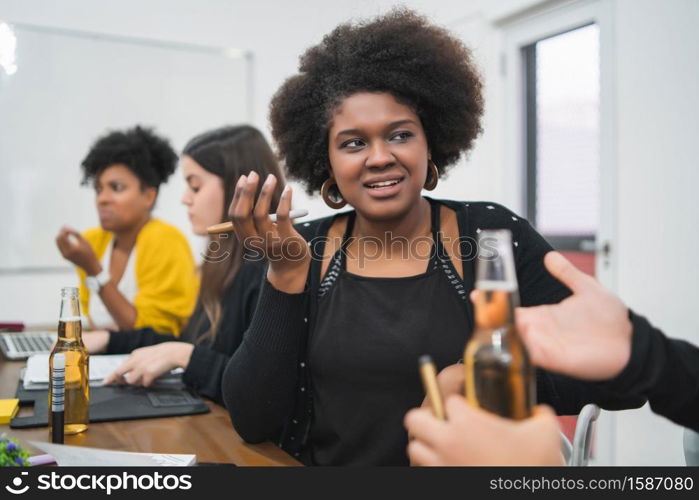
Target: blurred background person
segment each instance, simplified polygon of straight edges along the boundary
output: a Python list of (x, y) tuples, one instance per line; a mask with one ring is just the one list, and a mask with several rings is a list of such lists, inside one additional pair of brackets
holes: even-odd
[(167, 140), (155, 134), (152, 130), (137, 126), (129, 130), (109, 132), (95, 142), (82, 163), (83, 185), (92, 181), (100, 225), (81, 234), (69, 227), (63, 227), (55, 240), (63, 257), (77, 266), (80, 282), (81, 312), (88, 317), (90, 328), (116, 328), (124, 330), (143, 327), (148, 327), (177, 336), (192, 312), (196, 300), (197, 282), (194, 260), (187, 240), (178, 229), (151, 216), (161, 186), (174, 171), (178, 157)]
[[(238, 347), (251, 320), (264, 272), (264, 261), (249, 258), (233, 233), (211, 236), (201, 271), (201, 285), (194, 314), (176, 342), (167, 334), (157, 333), (149, 328), (133, 331), (102, 331), (86, 333), (83, 337), (89, 352), (115, 354), (132, 352), (130, 357), (105, 382), (148, 386), (159, 376), (175, 368), (184, 368), (183, 381), (214, 401), (221, 402), (221, 377), (229, 358)], [(183, 176), (187, 184), (181, 201), (187, 208), (193, 232), (197, 235), (207, 236), (206, 227), (228, 220), (226, 213), (233, 196), (234, 188), (240, 176), (255, 172), (263, 178), (272, 173), (280, 180), (273, 195), (276, 204), (284, 187), (283, 176), (270, 147), (260, 132), (251, 126), (241, 125), (223, 127), (200, 134), (189, 141), (184, 149), (180, 163)]]

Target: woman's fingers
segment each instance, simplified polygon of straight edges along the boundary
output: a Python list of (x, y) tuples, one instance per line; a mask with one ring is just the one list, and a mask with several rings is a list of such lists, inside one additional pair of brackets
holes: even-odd
[(70, 237), (73, 237), (79, 241), (81, 241), (84, 239), (81, 233), (71, 228), (67, 227), (64, 228), (66, 234)]
[(463, 364), (456, 364), (454, 365), (450, 365), (442, 369), (437, 375), (437, 382), (443, 398), (445, 398), (453, 394), (463, 395), (464, 391), (464, 384), (465, 372)]
[(126, 381), (123, 376), (118, 376), (114, 374), (111, 374), (103, 380), (103, 385), (125, 385)]
[(293, 194), (291, 187), (287, 185), (282, 193), (277, 211), (277, 231), (281, 239), (283, 247), (283, 253), (286, 259), (293, 262), (300, 263), (307, 260), (310, 255), (309, 249), (309, 245), (295, 229), (293, 226), (293, 221), (290, 216)]
[(261, 189), (259, 197), (254, 209), (254, 221), (258, 232), (266, 241), (276, 235), (276, 230), (269, 216), (273, 194), (277, 183), (275, 175), (269, 174), (264, 183)]
[(124, 380), (130, 385), (135, 385), (137, 386), (142, 385), (141, 380), (143, 377), (143, 372), (136, 368), (134, 368), (123, 376)]
[(255, 193), (259, 179), (259, 175), (252, 171), (248, 177), (242, 176), (236, 186), (236, 191), (234, 197), (234, 206), (231, 215), (236, 233), (241, 242), (246, 242), (258, 236), (252, 216)]
[(436, 419), (432, 414), (431, 410), (427, 408), (417, 408), (409, 411), (404, 418), (404, 424), (410, 435), (430, 446), (438, 446), (448, 434), (448, 425), (446, 422)]
[(556, 332), (557, 328), (556, 318), (553, 311), (555, 306), (544, 305), (526, 308), (516, 308), (515, 313), (515, 321), (517, 329), (521, 336), (532, 360), (535, 365), (548, 370), (557, 370), (561, 363), (564, 367), (569, 361), (564, 358), (564, 347), (566, 342), (570, 342), (568, 332), (564, 331)]
[(544, 262), (546, 268), (553, 276), (564, 284), (574, 293), (579, 293), (584, 292), (594, 287), (597, 283), (592, 277), (584, 273), (578, 269), (559, 252), (551, 251), (545, 255)]
[(60, 230), (56, 240), (59, 245), (63, 245), (64, 247), (69, 248), (80, 242), (84, 240), (83, 236), (79, 232), (68, 226), (63, 226)]
[(309, 254), (307, 246), (303, 239), (294, 229), (290, 218), (291, 204), (291, 189), (287, 186), (283, 192), (277, 210), (277, 217), (276, 224), (271, 221), (269, 214), (272, 208), (272, 200), (278, 181), (275, 176), (271, 175), (266, 178), (260, 192), (259, 198), (255, 204), (255, 193), (260, 178), (255, 172), (251, 172), (247, 179), (243, 179), (238, 182), (229, 213), (232, 218), (236, 234), (246, 247), (258, 251), (263, 251), (270, 263), (277, 262), (282, 267), (288, 270), (294, 261), (306, 261)]
[(113, 383), (137, 385), (142, 377), (144, 368), (149, 364), (147, 358), (145, 358), (138, 352), (142, 349), (148, 349), (146, 348), (142, 348), (133, 351), (130, 356), (115, 369), (108, 377), (104, 379), (104, 384), (108, 385)]
[(125, 381), (123, 381), (123, 376), (120, 375), (115, 372), (112, 372), (111, 374), (106, 377), (103, 381), (104, 386), (105, 385), (117, 384), (121, 384)]
[(64, 257), (65, 257), (66, 253), (69, 249), (69, 244), (66, 239), (66, 237), (60, 234), (56, 237), (56, 244), (59, 250)]
[(241, 175), (236, 183), (233, 198), (229, 206), (228, 211), (228, 216), (231, 220), (234, 216), (235, 208), (237, 207), (242, 187), (246, 182), (248, 176)]
[(68, 231), (64, 226), (59, 232), (56, 238), (56, 243), (62, 253), (65, 254), (66, 251), (70, 249), (71, 244), (68, 238)]
[(117, 367), (109, 376), (104, 379), (104, 384), (107, 385), (114, 383), (120, 383), (125, 380), (124, 375), (132, 370), (134, 361), (133, 356), (129, 356), (126, 360)]
[(291, 188), (288, 184), (283, 190), (277, 210), (277, 230), (281, 238), (288, 238), (293, 237), (297, 234), (293, 227), (292, 222), (289, 216), (291, 210), (292, 200), (292, 192)]
[(536, 418), (547, 419), (556, 419), (556, 414), (550, 406), (544, 404), (540, 404), (535, 406), (532, 410), (532, 416)]
[(418, 440), (412, 440), (408, 446), (408, 454), (412, 465), (421, 466), (436, 466), (441, 464), (437, 453), (422, 442)]
[(144, 373), (142, 377), (141, 384), (144, 387), (150, 387), (154, 382), (161, 374), (160, 374), (156, 372), (151, 371)]

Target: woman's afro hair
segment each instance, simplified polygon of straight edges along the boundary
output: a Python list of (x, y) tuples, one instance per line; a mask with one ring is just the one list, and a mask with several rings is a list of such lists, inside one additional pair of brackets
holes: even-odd
[(81, 165), (83, 173), (83, 184), (99, 176), (104, 169), (115, 164), (122, 164), (126, 166), (140, 179), (142, 186), (159, 188), (175, 170), (178, 157), (168, 140), (156, 135), (152, 129), (137, 126), (124, 131), (112, 131), (96, 140)]
[(270, 124), (280, 158), (285, 164), (289, 177), (301, 181), (310, 195), (318, 190), (329, 175), (328, 132), (333, 113), (343, 99), (357, 92), (388, 92), (401, 102), (412, 107), (421, 120), (433, 160), (441, 174), (471, 148), (481, 129), (480, 121), (483, 111), (482, 82), (470, 52), (463, 43), (444, 29), (429, 23), (425, 18), (407, 9), (396, 9), (374, 20), (339, 25), (317, 45), (307, 50), (300, 60), (299, 74), (289, 78), (275, 94), (270, 107)]

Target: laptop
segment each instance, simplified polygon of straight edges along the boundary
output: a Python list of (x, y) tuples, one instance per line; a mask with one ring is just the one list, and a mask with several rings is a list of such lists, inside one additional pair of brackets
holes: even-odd
[(8, 360), (23, 360), (34, 354), (48, 354), (57, 336), (56, 332), (44, 331), (33, 331), (31, 332), (10, 333), (4, 332), (0, 333), (0, 349)]

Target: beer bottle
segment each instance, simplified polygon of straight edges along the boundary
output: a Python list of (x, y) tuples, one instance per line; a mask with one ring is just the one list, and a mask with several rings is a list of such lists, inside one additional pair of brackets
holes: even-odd
[[(89, 357), (81, 337), (81, 319), (77, 287), (66, 287), (61, 289), (61, 299), (60, 316), (58, 326), (58, 338), (49, 358), (49, 373), (53, 376), (54, 358), (57, 353), (63, 353), (65, 358), (64, 407), (64, 431), (66, 435), (80, 433), (88, 428), (89, 412)], [(49, 396), (48, 407), (50, 412), (52, 405), (52, 391), (49, 389)], [(49, 437), (52, 432), (49, 414)], [(53, 379), (48, 386), (52, 387)]]
[(526, 349), (514, 326), (514, 310), (519, 304), (518, 289), (510, 230), (483, 230), (480, 234), (475, 288), (478, 292), (475, 308), (475, 331), (466, 346), (464, 358), (465, 370), (465, 393), (468, 401), (474, 405), (501, 416), (518, 420), (530, 416), (536, 398), (535, 373)]

